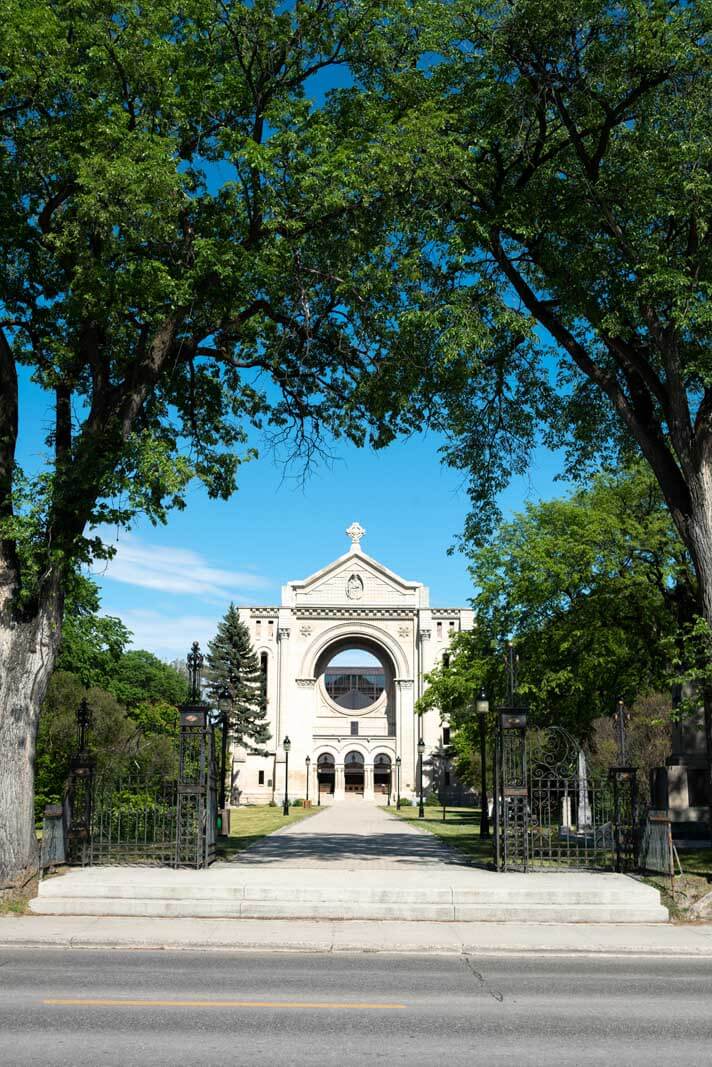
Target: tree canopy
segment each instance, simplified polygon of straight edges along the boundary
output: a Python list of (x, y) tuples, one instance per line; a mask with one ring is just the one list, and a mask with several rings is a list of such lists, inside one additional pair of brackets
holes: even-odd
[(620, 475), (600, 474), (589, 489), (576, 491), (568, 498), (528, 505), (526, 511), (499, 525), (487, 544), (472, 549), (470, 570), (475, 586), (476, 630), (455, 636), (449, 661), (430, 675), (430, 686), (420, 703), (421, 709), (438, 706), (456, 724), (468, 721), (478, 689), (485, 685), (492, 704), (505, 702), (505, 673), (503, 655), (508, 641), (513, 640), (518, 658), (519, 691), (530, 702), (532, 722), (540, 725), (563, 724), (581, 739), (589, 736), (594, 719), (612, 714), (620, 697), (628, 704), (649, 693), (668, 689), (676, 676), (695, 608), (694, 579), (690, 562), (651, 474), (641, 464)]

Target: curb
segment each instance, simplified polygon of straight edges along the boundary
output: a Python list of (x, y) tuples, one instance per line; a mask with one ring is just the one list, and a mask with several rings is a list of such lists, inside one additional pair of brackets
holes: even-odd
[(417, 955), (433, 955), (463, 957), (519, 956), (560, 957), (588, 957), (646, 959), (712, 959), (712, 946), (679, 949), (663, 947), (639, 948), (620, 947), (572, 946), (557, 948), (521, 945), (504, 946), (461, 944), (407, 944), (383, 948), (330, 941), (318, 942), (309, 941), (278, 944), (256, 940), (246, 941), (237, 945), (233, 942), (193, 941), (157, 941), (94, 939), (78, 937), (50, 937), (38, 938), (25, 937), (18, 939), (0, 940), (0, 950), (13, 949), (43, 949), (145, 952), (214, 952), (235, 954), (256, 952), (277, 954), (292, 953), (327, 955), (376, 955), (380, 956)]

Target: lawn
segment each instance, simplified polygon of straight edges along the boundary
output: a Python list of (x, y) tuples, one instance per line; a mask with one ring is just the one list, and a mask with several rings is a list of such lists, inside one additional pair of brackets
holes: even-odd
[(231, 817), (231, 836), (218, 838), (217, 856), (218, 860), (229, 860), (256, 842), (283, 827), (297, 822), (316, 813), (320, 808), (290, 807), (289, 815), (284, 817), (281, 806), (274, 807), (258, 805), (234, 808)]
[(480, 809), (471, 807), (447, 808), (445, 822), (442, 821), (442, 807), (425, 805), (425, 819), (418, 819), (418, 806), (404, 807), (397, 811), (394, 806), (386, 809), (391, 813), (407, 821), (415, 822), (420, 827), (443, 839), (446, 843), (461, 852), (478, 865), (491, 865), (493, 861), (493, 838), (481, 839), (479, 831), (480, 819)]

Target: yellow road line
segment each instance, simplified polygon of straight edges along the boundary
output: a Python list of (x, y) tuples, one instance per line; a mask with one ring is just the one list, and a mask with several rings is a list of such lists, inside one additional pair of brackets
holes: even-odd
[(167, 1000), (97, 998), (51, 998), (43, 1000), (43, 1004), (47, 1006), (100, 1007), (168, 1007), (191, 1008), (260, 1008), (285, 1009), (366, 1010), (403, 1010), (407, 1005), (396, 1003), (331, 1002), (269, 1001), (239, 1001)]

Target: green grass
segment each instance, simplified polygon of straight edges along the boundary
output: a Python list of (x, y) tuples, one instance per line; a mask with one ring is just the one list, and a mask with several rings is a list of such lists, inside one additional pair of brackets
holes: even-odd
[(274, 807), (264, 806), (238, 807), (231, 812), (231, 833), (229, 837), (219, 839), (217, 851), (218, 859), (229, 860), (261, 839), (281, 828), (300, 821), (317, 813), (318, 808), (291, 808), (288, 817), (283, 815), (281, 806)]
[(447, 808), (446, 813), (446, 821), (442, 822), (442, 808), (426, 805), (424, 819), (418, 819), (418, 806), (403, 808), (398, 812), (393, 806), (387, 809), (391, 813), (409, 822), (414, 822), (423, 829), (432, 833), (465, 855), (476, 864), (484, 866), (493, 864), (493, 838), (481, 839), (479, 831), (480, 819), (480, 809), (471, 807)]
[(712, 880), (712, 849), (708, 848), (697, 848), (695, 849), (681, 849), (678, 853), (683, 872), (687, 874), (705, 877)]

